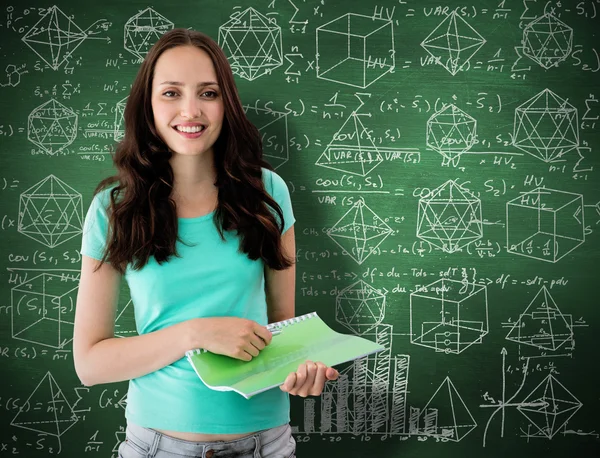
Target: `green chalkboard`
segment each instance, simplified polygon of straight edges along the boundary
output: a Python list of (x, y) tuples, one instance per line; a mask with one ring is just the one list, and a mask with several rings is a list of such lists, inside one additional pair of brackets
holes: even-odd
[[(319, 397), (292, 399), (292, 425), (300, 456), (405, 457), (591, 457), (600, 455), (598, 340), (600, 317), (597, 295), (600, 255), (600, 52), (599, 1), (416, 1), (294, 0), (142, 2), (43, 2), (33, 1), (0, 6), (0, 370), (0, 456), (116, 457), (116, 447), (124, 435), (127, 383), (84, 387), (74, 373), (71, 341), (80, 262), (81, 223), (99, 179), (111, 173), (110, 153), (123, 134), (122, 111), (140, 61), (158, 35), (174, 27), (198, 28), (217, 39), (229, 57), (247, 114), (262, 132), (265, 155), (289, 186), (297, 222), (297, 315), (315, 311), (336, 330), (361, 335), (385, 345), (385, 352), (340, 368), (342, 376)], [(124, 285), (116, 323), (118, 336), (136, 335), (132, 307)]]

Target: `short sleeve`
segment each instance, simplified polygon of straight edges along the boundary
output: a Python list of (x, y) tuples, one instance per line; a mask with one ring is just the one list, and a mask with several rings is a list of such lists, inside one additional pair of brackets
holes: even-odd
[(108, 224), (109, 220), (107, 210), (110, 197), (110, 189), (106, 189), (96, 194), (93, 199), (85, 217), (83, 229), (82, 240), (81, 254), (99, 260), (103, 258), (106, 245), (108, 229)]
[(263, 169), (263, 179), (267, 191), (278, 204), (282, 210), (284, 221), (283, 229), (282, 233), (285, 233), (295, 222), (289, 190), (284, 180), (276, 173), (267, 169)]

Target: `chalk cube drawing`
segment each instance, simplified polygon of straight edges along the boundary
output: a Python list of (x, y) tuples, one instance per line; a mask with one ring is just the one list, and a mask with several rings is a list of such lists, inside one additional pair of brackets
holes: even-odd
[(327, 230), (327, 235), (351, 257), (359, 264), (362, 264), (393, 231), (387, 224), (368, 207), (362, 199), (359, 199), (342, 217), (333, 227)]
[(367, 129), (360, 118), (362, 116), (354, 112), (347, 119), (342, 126), (334, 135), (331, 142), (327, 146), (325, 150), (317, 160), (316, 165), (335, 170), (359, 176), (365, 176), (383, 162), (383, 158), (369, 134)]
[(174, 28), (174, 23), (149, 7), (141, 11), (137, 14), (128, 19), (124, 27), (124, 48), (142, 61), (150, 49), (159, 38), (165, 33)]
[(450, 103), (432, 115), (427, 122), (426, 141), (427, 146), (434, 150), (450, 161), (457, 159), (462, 154), (470, 149), (474, 144), (476, 140), (476, 130), (477, 124), (475, 119), (459, 108)]
[(115, 109), (115, 120), (114, 124), (113, 137), (115, 141), (120, 141), (124, 136), (125, 131), (124, 118), (124, 113), (128, 96), (116, 103)]
[(219, 27), (218, 42), (227, 56), (233, 73), (245, 79), (252, 81), (266, 74), (270, 74), (273, 70), (283, 65), (282, 40), (281, 28), (271, 19), (251, 7), (242, 12), (233, 14), (229, 21)]
[(531, 346), (543, 351), (555, 351), (566, 345), (564, 343), (572, 343), (574, 335), (573, 330), (572, 315), (562, 313), (546, 286), (542, 286), (534, 298), (513, 326), (505, 338), (517, 343)]
[(361, 279), (340, 291), (336, 299), (336, 321), (343, 325), (358, 335), (364, 334), (380, 324), (381, 324), (385, 316), (385, 309), (386, 297), (384, 293), (368, 284), (362, 280)]
[(513, 137), (513, 145), (525, 152), (545, 162), (552, 162), (560, 159), (566, 153), (579, 146), (579, 133), (578, 112), (575, 107), (548, 89), (545, 89), (515, 109)]
[(557, 262), (580, 245), (585, 241), (584, 206), (582, 194), (566, 192), (548, 188), (539, 187), (507, 202), (506, 211), (507, 250), (511, 253), (549, 262)]
[(567, 422), (572, 418), (583, 405), (572, 393), (550, 373), (520, 404), (516, 409), (522, 414), (538, 429), (533, 435), (533, 437), (542, 437), (551, 439), (566, 426)]
[(449, 180), (419, 200), (417, 230), (417, 237), (448, 253), (453, 253), (482, 238), (483, 232), (481, 201), (472, 193), (452, 180)]
[(27, 133), (29, 142), (30, 141), (50, 155), (56, 154), (72, 143), (75, 139), (77, 135), (78, 116), (74, 111), (54, 99), (51, 99), (36, 108), (28, 115), (28, 126)]
[(9, 425), (37, 432), (45, 436), (47, 435), (59, 438), (63, 434), (79, 421), (79, 418), (74, 411), (63, 391), (58, 384), (50, 372), (48, 371), (29, 396), (10, 423)]
[(80, 28), (66, 15), (56, 6), (51, 6), (38, 22), (32, 27), (27, 32), (21, 39), (28, 46), (53, 70), (57, 70), (63, 62), (67, 60), (75, 50), (87, 37), (87, 33)]
[(81, 194), (53, 175), (50, 175), (22, 193), (20, 197), (17, 231), (33, 239), (48, 247), (53, 248), (81, 234), (83, 226), (83, 211)]
[(411, 343), (449, 354), (459, 354), (474, 344), (481, 344), (483, 338), (489, 332), (488, 317), (487, 290), (486, 286), (443, 278), (424, 287), (420, 291), (416, 291), (410, 294), (410, 327)]
[(73, 338), (74, 317), (78, 286), (79, 282), (76, 276), (57, 274), (43, 273), (11, 289), (12, 334), (13, 338), (41, 345), (58, 349), (64, 348)]
[(472, 58), (487, 41), (462, 17), (456, 11), (452, 11), (425, 39), (420, 45), (435, 59), (436, 63), (442, 66), (454, 76), (460, 71), (468, 69), (469, 63)]
[(286, 163), (289, 159), (288, 113), (269, 109), (260, 108), (253, 106), (244, 106), (244, 110), (248, 118), (258, 129), (262, 139), (263, 145), (263, 154), (266, 160), (276, 169)]
[(393, 27), (392, 21), (353, 13), (348, 13), (316, 28), (316, 70), (318, 78), (364, 89), (395, 68), (395, 57)]
[(550, 13), (546, 13), (528, 24), (523, 30), (523, 35), (522, 42), (524, 54), (544, 68), (548, 69), (555, 66), (567, 59), (571, 53), (573, 45), (573, 29)]

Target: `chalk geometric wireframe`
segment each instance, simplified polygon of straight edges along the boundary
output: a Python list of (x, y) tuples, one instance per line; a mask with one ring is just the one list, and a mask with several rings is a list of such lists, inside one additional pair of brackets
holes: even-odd
[(452, 104), (445, 106), (431, 116), (427, 122), (426, 141), (427, 146), (436, 151), (450, 161), (454, 161), (473, 146), (476, 140), (476, 133), (477, 123), (475, 119), (465, 112)]
[(259, 107), (245, 105), (243, 108), (249, 120), (256, 126), (260, 133), (263, 140), (263, 154), (267, 161), (272, 165), (275, 170), (285, 164), (289, 159), (288, 112), (282, 112), (271, 109), (257, 108)]
[(381, 323), (385, 316), (385, 311), (386, 295), (379, 290), (373, 287), (362, 280), (361, 279), (340, 291), (336, 299), (336, 321), (343, 325), (359, 336), (369, 331)]
[(558, 66), (559, 63), (567, 59), (572, 50), (573, 42), (573, 29), (550, 13), (546, 13), (529, 23), (524, 29), (522, 42), (523, 46), (523, 53), (544, 68), (547, 69)]
[(584, 204), (582, 195), (548, 188), (539, 187), (507, 202), (506, 213), (507, 252), (549, 262), (557, 262), (584, 242), (585, 238)]
[(550, 373), (520, 404), (517, 408), (538, 430), (536, 436), (551, 439), (560, 431), (582, 406), (581, 402)]
[(74, 141), (77, 135), (78, 116), (74, 111), (54, 99), (51, 99), (36, 108), (28, 115), (28, 140), (44, 150), (47, 153), (51, 155), (60, 152)]
[(451, 12), (431, 33), (420, 45), (435, 59), (437, 63), (442, 66), (453, 75), (464, 69), (464, 67), (468, 65), (470, 60), (487, 41), (455, 11)]
[(53, 70), (57, 70), (63, 62), (67, 60), (75, 50), (89, 36), (81, 29), (66, 15), (55, 5), (48, 8), (46, 14), (33, 26), (29, 30), (21, 39), (26, 44)]
[(12, 420), (10, 424), (13, 426), (48, 435), (54, 436), (58, 438), (78, 422), (78, 418), (63, 392), (50, 372), (48, 371), (27, 399), (20, 407), (18, 412)]
[(481, 200), (468, 190), (452, 180), (449, 180), (419, 200), (417, 231), (417, 237), (428, 242), (447, 253), (453, 253), (483, 237), (483, 230)]
[(518, 343), (532, 346), (544, 351), (555, 351), (562, 347), (565, 343), (573, 341), (574, 334), (572, 324), (572, 316), (562, 314), (546, 286), (542, 286), (536, 295), (508, 333), (506, 339)]
[(352, 112), (342, 126), (334, 135), (332, 139), (316, 162), (316, 165), (335, 170), (360, 176), (365, 176), (375, 169), (383, 160), (382, 156), (361, 120), (359, 114)]
[(128, 19), (124, 27), (124, 48), (141, 60), (143, 59), (154, 44), (162, 35), (174, 27), (174, 23), (169, 20), (157, 12), (153, 9), (149, 7), (141, 11), (137, 14)]
[(128, 96), (116, 103), (115, 109), (115, 120), (114, 124), (113, 137), (115, 141), (120, 141), (124, 136), (125, 131), (124, 120), (124, 113)]
[(229, 60), (233, 73), (245, 79), (252, 81), (263, 75), (268, 74), (283, 64), (282, 41), (281, 28), (273, 20), (250, 7), (241, 13), (235, 12), (226, 23), (219, 27), (218, 42), (225, 52)]
[(545, 162), (552, 162), (560, 158), (566, 153), (579, 146), (579, 133), (578, 112), (575, 107), (548, 89), (545, 89), (515, 109), (513, 137), (513, 145), (531, 155)]
[(359, 264), (363, 263), (386, 238), (393, 233), (392, 229), (364, 203), (364, 199), (360, 198), (336, 223), (333, 227), (327, 230), (327, 235), (349, 255), (353, 259)]
[(114, 333), (115, 337), (121, 337), (119, 338), (129, 337), (137, 334), (133, 309), (134, 309), (133, 303), (130, 298), (125, 305), (121, 307), (122, 306), (118, 306), (115, 318), (115, 328)]
[(394, 46), (393, 25), (391, 20), (351, 13), (348, 13), (316, 28), (316, 73), (318, 78), (364, 89), (388, 73), (395, 69), (395, 53)]
[(477, 427), (477, 423), (458, 392), (449, 377), (446, 377), (421, 412), (422, 420), (425, 425), (422, 432), (425, 435), (456, 442), (460, 441)]

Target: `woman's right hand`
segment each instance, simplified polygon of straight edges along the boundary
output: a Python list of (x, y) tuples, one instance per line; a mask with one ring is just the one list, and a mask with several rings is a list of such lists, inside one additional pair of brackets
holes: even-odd
[(271, 332), (265, 327), (252, 320), (235, 317), (213, 317), (209, 318), (198, 318), (189, 321), (191, 334), (190, 339), (192, 348), (202, 348), (217, 354), (221, 354), (245, 361), (249, 361), (256, 356), (271, 342), (272, 336)]

